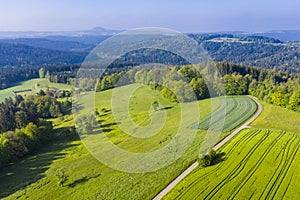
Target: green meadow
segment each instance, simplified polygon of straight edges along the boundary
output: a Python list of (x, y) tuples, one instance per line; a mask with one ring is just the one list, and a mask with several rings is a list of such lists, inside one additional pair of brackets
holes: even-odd
[[(154, 196), (187, 167), (197, 159), (199, 148), (207, 132), (203, 130), (198, 130), (193, 143), (176, 162), (169, 166), (154, 172), (135, 174), (118, 171), (110, 168), (102, 164), (92, 156), (78, 138), (57, 142), (41, 149), (34, 154), (22, 160), (12, 164), (0, 171), (0, 186), (1, 190), (0, 197), (6, 199), (25, 199), (29, 197), (32, 199), (41, 199), (45, 198), (50, 199), (76, 199), (80, 198), (91, 199), (149, 199)], [(111, 112), (111, 98), (112, 90), (101, 92), (96, 94), (96, 107), (100, 110), (105, 107), (105, 112), (100, 111), (100, 115), (98, 119), (103, 133), (114, 143), (124, 149), (134, 152), (144, 152), (157, 149), (171, 141), (177, 130), (175, 124), (181, 119), (180, 106), (170, 102), (160, 96), (159, 92), (154, 91), (145, 86), (136, 90), (129, 102), (130, 114), (137, 124), (147, 125), (149, 122), (149, 115), (147, 114), (151, 108), (151, 103), (155, 100), (159, 102), (160, 108), (159, 112), (167, 112), (167, 118), (164, 128), (156, 135), (146, 139), (139, 139), (129, 136), (119, 129)], [(213, 100), (213, 105), (210, 99), (197, 102), (201, 114), (199, 120), (207, 116), (212, 112), (212, 108), (217, 110), (218, 104), (218, 99)], [(73, 125), (73, 120), (66, 117), (62, 123), (54, 119), (58, 131), (65, 127)], [(62, 170), (67, 176), (67, 180), (62, 188), (58, 184), (57, 173)], [(122, 88), (116, 88), (124, 91), (132, 86), (126, 86)], [(188, 130), (190, 127), (183, 127)], [(195, 123), (195, 120), (189, 124)]]
[[(44, 90), (48, 88), (54, 88), (64, 90), (71, 90), (71, 86), (66, 84), (54, 83), (50, 82), (48, 79), (42, 78), (44, 79), (39, 78), (37, 79), (33, 79), (26, 81), (17, 83), (13, 86), (3, 90), (0, 90), (0, 102), (2, 102), (6, 99), (4, 98), (14, 97), (14, 92), (15, 92), (20, 95), (24, 96), (32, 94), (35, 94), (35, 92), (43, 89)], [(22, 91), (26, 90), (25, 91), (25, 92)]]
[[(38, 150), (26, 158), (11, 164), (0, 171), (0, 198), (7, 199), (123, 199), (151, 199), (198, 158), (200, 147), (206, 135), (207, 130), (197, 129), (191, 129), (192, 125), (209, 117), (213, 112), (217, 112), (221, 105), (221, 98), (207, 99), (196, 102), (200, 116), (196, 119), (188, 113), (196, 113), (188, 103), (182, 104), (175, 104), (162, 97), (159, 92), (151, 90), (148, 86), (139, 87), (135, 84), (118, 88), (113, 91), (120, 95), (118, 101), (133, 89), (136, 88), (130, 97), (128, 104), (129, 113), (121, 113), (117, 121), (114, 115), (114, 110), (120, 107), (112, 107), (113, 89), (96, 93), (95, 98), (95, 107), (99, 112), (98, 120), (100, 127), (96, 130), (101, 132), (95, 136), (108, 138), (115, 145), (128, 151), (140, 153), (154, 151), (170, 143), (174, 138), (178, 130), (182, 114), (187, 125), (181, 129), (188, 134), (190, 130), (197, 131), (192, 143), (179, 159), (172, 164), (153, 172), (137, 173), (127, 173), (113, 169), (103, 164), (93, 157), (76, 134), (73, 138), (67, 138), (62, 141), (57, 141)], [(154, 116), (161, 114), (166, 116), (162, 129), (157, 134), (147, 138), (132, 137), (120, 128), (120, 123), (129, 117), (140, 127), (146, 127), (151, 124)], [(74, 125), (74, 121), (72, 115), (65, 116), (63, 121), (56, 119), (52, 120), (55, 125), (56, 131), (61, 131), (65, 128)], [(225, 165), (229, 159), (236, 159), (229, 154), (232, 143), (224, 149), (226, 159), (210, 168), (204, 169), (199, 168), (195, 173), (209, 170), (220, 165)], [(168, 195), (176, 195), (178, 190), (189, 187), (187, 179)], [(67, 178), (63, 186), (59, 186), (58, 173), (63, 172)], [(252, 101), (247, 96), (230, 98), (233, 103), (235, 98), (242, 100), (247, 104)], [(267, 145), (277, 134), (281, 135), (285, 132), (270, 132), (270, 139), (265, 139)], [(91, 96), (87, 95), (84, 101), (87, 107), (93, 107)], [(158, 101), (159, 107), (157, 111), (153, 111), (152, 106), (153, 101)], [(241, 136), (251, 134), (246, 131), (239, 135), (234, 141), (238, 141)], [(263, 126), (257, 119), (252, 126)], [(245, 115), (239, 117), (237, 112), (228, 112), (235, 114), (234, 118), (241, 118)], [(257, 130), (258, 134), (257, 139), (265, 132)], [(225, 120), (232, 121), (230, 113)], [(245, 119), (234, 125), (239, 126)], [(255, 140), (248, 145), (256, 145)], [(259, 117), (265, 117), (264, 113)], [(247, 153), (246, 148), (243, 154)], [(281, 110), (283, 115), (285, 110)], [(203, 187), (202, 183), (198, 187)], [(270, 106), (266, 103), (265, 107)]]

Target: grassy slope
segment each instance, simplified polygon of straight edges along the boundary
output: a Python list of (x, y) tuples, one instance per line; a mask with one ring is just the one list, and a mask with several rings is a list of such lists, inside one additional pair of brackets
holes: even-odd
[[(13, 97), (13, 91), (27, 90), (32, 89), (34, 92), (35, 84), (39, 83), (37, 84), (41, 85), (37, 88), (40, 89), (46, 89), (47, 87), (51, 87), (58, 88), (64, 90), (70, 90), (71, 88), (71, 86), (64, 84), (55, 83), (51, 83), (48, 79), (33, 79), (26, 81), (15, 84), (15, 86), (2, 90), (0, 90), (0, 102), (4, 101), (5, 98)], [(32, 93), (33, 92), (24, 92), (19, 94), (24, 95)]]
[[(7, 199), (24, 198), (29, 197), (33, 199), (40, 199), (46, 197), (52, 199), (76, 199), (80, 198), (95, 199), (93, 198), (103, 199), (107, 198), (112, 199), (116, 198), (123, 199), (148, 199), (152, 197), (168, 184), (172, 179), (186, 168), (197, 157), (200, 145), (205, 135), (205, 131), (199, 131), (193, 145), (176, 163), (155, 172), (142, 174), (129, 174), (111, 169), (100, 163), (88, 153), (80, 141), (72, 141), (65, 143), (61, 143), (50, 145), (41, 150), (45, 154), (38, 152), (35, 156), (31, 156), (0, 171), (0, 185), (2, 198), (6, 195)], [(174, 121), (177, 122), (179, 115), (177, 106), (159, 97), (158, 93), (147, 88), (144, 88), (136, 91), (135, 97), (130, 101), (132, 105), (131, 114), (136, 122), (147, 123), (147, 116), (145, 113), (149, 108), (153, 100), (153, 95), (163, 106), (175, 106), (166, 111), (171, 118), (166, 122), (166, 126), (157, 136), (145, 141), (133, 139), (120, 131), (117, 125), (113, 124), (113, 117), (111, 113), (104, 114), (100, 119), (107, 130), (105, 133), (113, 141), (124, 141), (119, 144), (122, 148), (134, 151), (146, 151), (153, 149), (159, 148), (159, 143), (162, 139), (166, 144), (171, 139), (170, 134), (174, 133)], [(110, 109), (110, 90), (97, 94), (97, 106), (104, 107)], [(202, 118), (210, 114), (211, 110), (211, 100), (205, 100), (199, 102)], [(56, 176), (57, 170), (62, 168), (69, 177), (64, 187), (59, 187)], [(59, 125), (59, 127), (65, 127), (64, 123), (70, 124), (70, 120)], [(54, 149), (58, 145), (67, 145), (64, 147)], [(6, 187), (8, 181), (14, 186)], [(140, 111), (141, 115), (137, 115)], [(25, 169), (27, 173), (23, 173)], [(40, 171), (35, 168), (41, 169)]]
[[(150, 199), (162, 189), (175, 177), (197, 158), (199, 149), (205, 135), (205, 131), (200, 130), (192, 146), (177, 162), (170, 166), (152, 173), (138, 174), (130, 174), (113, 170), (98, 162), (95, 158), (90, 155), (81, 142), (76, 140), (65, 142), (59, 142), (48, 146), (42, 149), (34, 155), (16, 163), (0, 171), (0, 180), (1, 196), (10, 199), (30, 197), (32, 199), (40, 199), (46, 197), (52, 199), (76, 199), (80, 198), (93, 199)], [(149, 140), (145, 141), (138, 139), (133, 139), (122, 132), (114, 122), (113, 116), (110, 112), (104, 113), (100, 119), (105, 133), (110, 139), (121, 147), (134, 152), (140, 152), (152, 150), (159, 148), (159, 143), (162, 139), (167, 144), (172, 138), (172, 134), (175, 130), (174, 125), (178, 119), (178, 113), (180, 109), (175, 105), (160, 97), (158, 92), (153, 91), (148, 88), (143, 88), (136, 91), (129, 105), (131, 109), (130, 115), (135, 122), (143, 126), (149, 124), (148, 110), (153, 100), (158, 100), (162, 107), (171, 106), (175, 106), (165, 111), (168, 113), (168, 120), (165, 127), (158, 136), (154, 137)], [(99, 108), (111, 109), (110, 100), (111, 90), (96, 94), (96, 106)], [(199, 101), (201, 115), (200, 119), (202, 119), (210, 114), (212, 106), (210, 100)], [(63, 169), (69, 177), (64, 187), (59, 187), (56, 174), (59, 169)], [(63, 127), (72, 125), (72, 121), (70, 118), (61, 124), (57, 121), (58, 127)], [(214, 109), (218, 107), (217, 102)], [(11, 184), (7, 188), (7, 183)]]
[(271, 129), (284, 130), (294, 132), (300, 132), (300, 113), (291, 111), (287, 109), (277, 106), (266, 103), (262, 101), (259, 102), (263, 105), (263, 111), (261, 115), (250, 125), (256, 128), (266, 128)]

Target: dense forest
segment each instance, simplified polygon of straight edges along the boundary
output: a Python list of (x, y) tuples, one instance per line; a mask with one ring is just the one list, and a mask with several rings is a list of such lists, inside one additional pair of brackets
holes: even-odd
[[(71, 102), (67, 100), (65, 101), (59, 101), (53, 96), (53, 92), (49, 91), (40, 91), (40, 94), (29, 96), (25, 99), (21, 96), (16, 96), (15, 100), (10, 98), (5, 100), (4, 102), (0, 104), (0, 118), (1, 122), (0, 127), (0, 167), (2, 167), (8, 163), (17, 159), (21, 158), (43, 144), (49, 143), (58, 136), (57, 133), (54, 133), (52, 123), (44, 119), (57, 118), (62, 119), (62, 115), (70, 114), (71, 110)], [(72, 132), (71, 128), (68, 132)]]
[(40, 66), (38, 67), (49, 66), (60, 65), (81, 63), (84, 59), (87, 54), (86, 53), (78, 52), (62, 51), (30, 46), (21, 44), (7, 43), (2, 42), (0, 45), (0, 67), (31, 67)]
[[(228, 34), (188, 34), (188, 36), (196, 40), (206, 50), (213, 61), (220, 62), (224, 61), (253, 66), (261, 68), (281, 70), (283, 71), (299, 73), (300, 67), (299, 56), (299, 42), (283, 42), (274, 38), (259, 36), (247, 36)], [(84, 59), (94, 47), (104, 40), (111, 36), (89, 36), (79, 37), (57, 36), (50, 36), (46, 38), (25, 38), (0, 40), (0, 55), (2, 59), (0, 61), (0, 67), (40, 67), (78, 64), (82, 63)], [(137, 62), (141, 61), (146, 62), (145, 58), (151, 59), (155, 55), (159, 63), (164, 63), (166, 57), (173, 57), (160, 49), (156, 51), (143, 49), (130, 55), (123, 55), (122, 59), (127, 62)], [(180, 65), (185, 64), (182, 60), (173, 56), (174, 65)]]
[(15, 39), (4, 39), (0, 40), (1, 43), (5, 43), (19, 45), (17, 44), (24, 45), (39, 48), (55, 50), (61, 51), (78, 52), (82, 52), (89, 53), (94, 47), (95, 46), (79, 42), (73, 41), (52, 40), (51, 39), (43, 38), (42, 38), (19, 38)]
[(299, 73), (300, 68), (299, 55), (299, 42), (288, 42), (284, 43), (279, 40), (271, 38), (259, 36), (238, 37), (228, 34), (192, 34), (189, 36), (198, 41), (214, 60), (218, 62), (225, 61), (251, 66), (255, 66), (260, 68), (273, 69), (281, 70), (291, 72), (295, 72)]

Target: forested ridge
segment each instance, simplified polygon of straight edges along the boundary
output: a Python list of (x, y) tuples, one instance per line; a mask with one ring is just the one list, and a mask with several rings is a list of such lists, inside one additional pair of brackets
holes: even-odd
[(281, 70), (291, 72), (295, 72), (299, 73), (300, 68), (299, 55), (299, 42), (282, 42), (277, 39), (260, 36), (237, 37), (229, 34), (192, 34), (189, 36), (198, 41), (209, 54), (213, 60), (218, 62), (225, 61), (231, 62), (239, 64), (244, 64), (250, 66), (255, 66), (261, 68)]
[(11, 43), (6, 43), (0, 42), (0, 67), (34, 67), (38, 66), (40, 67), (58, 65), (70, 64), (74, 64), (81, 63), (84, 59), (87, 54), (85, 53), (79, 52), (61, 51), (38, 47), (33, 47), (28, 45)]
[[(224, 61), (253, 66), (261, 68), (281, 70), (289, 72), (299, 73), (300, 68), (299, 41), (283, 42), (274, 38), (259, 36), (238, 36), (230, 34), (188, 34), (188, 36), (196, 40), (206, 50), (213, 61), (220, 62)], [(80, 64), (93, 48), (110, 36), (100, 36), (70, 37), (65, 36), (63, 37), (55, 36), (47, 38), (24, 38), (5, 40), (0, 41), (0, 67), (41, 67), (50, 66)], [(155, 55), (157, 60), (164, 64), (166, 57), (172, 57), (171, 55), (161, 50), (143, 50), (133, 52), (133, 54), (121, 55), (128, 64), (142, 61), (144, 63)], [(186, 64), (180, 59), (173, 57), (173, 64), (178, 65)]]

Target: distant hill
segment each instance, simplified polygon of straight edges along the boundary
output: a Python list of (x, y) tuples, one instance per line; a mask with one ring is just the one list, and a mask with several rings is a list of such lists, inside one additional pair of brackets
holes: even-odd
[(243, 64), (251, 66), (256, 66), (261, 68), (282, 70), (284, 71), (295, 72), (300, 73), (300, 54), (299, 50), (300, 42), (283, 42), (277, 39), (267, 37), (263, 36), (247, 36), (241, 37), (235, 36), (231, 34), (190, 34), (189, 36), (193, 38), (199, 42), (208, 52), (214, 61), (226, 61), (233, 62), (239, 64)]
[(92, 35), (74, 36), (62, 36), (58, 35), (54, 36), (49, 36), (45, 38), (54, 41), (66, 41), (82, 43), (86, 45), (92, 46), (96, 46), (97, 45), (103, 41), (112, 36), (110, 35)]
[[(100, 43), (115, 34), (122, 32), (117, 30), (110, 30), (99, 27), (91, 30), (83, 31), (53, 32), (0, 32), (0, 38), (7, 38), (5, 39), (0, 39), (0, 67), (7, 66), (13, 66), (17, 67), (28, 66), (46, 66), (52, 65), (81, 63), (91, 50)], [(300, 55), (299, 51), (300, 39), (300, 31), (271, 31), (262, 33), (238, 32), (205, 33), (201, 34), (187, 34), (192, 38), (198, 41), (208, 52), (214, 61), (226, 61), (263, 68), (280, 70), (300, 73)], [(147, 62), (153, 58), (162, 63), (169, 58), (179, 65), (185, 63), (180, 59), (175, 58), (174, 55), (166, 55), (166, 52), (141, 50), (142, 54), (136, 53), (124, 55), (123, 59), (127, 62)]]
[(64, 36), (73, 37), (92, 36), (107, 36), (114, 35), (118, 33), (122, 32), (122, 30), (116, 30), (106, 29), (102, 27), (97, 27), (90, 30), (70, 31), (54, 31), (50, 32), (44, 31), (0, 31), (0, 38), (2, 39), (6, 39), (25, 38), (43, 38), (53, 36)]
[(89, 45), (87, 44), (74, 41), (64, 40), (52, 40), (44, 38), (19, 38), (17, 39), (4, 39), (0, 40), (1, 43), (8, 43), (16, 45), (20, 45), (18, 44), (41, 48), (56, 50), (62, 51), (79, 52), (90, 52), (94, 47), (94, 45)]
[(0, 43), (0, 66), (3, 67), (8, 66), (19, 67), (42, 66), (60, 65), (80, 63), (85, 59), (86, 53), (80, 52), (75, 52), (61, 51), (48, 49), (29, 46), (28, 45), (18, 44)]

